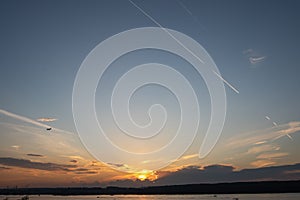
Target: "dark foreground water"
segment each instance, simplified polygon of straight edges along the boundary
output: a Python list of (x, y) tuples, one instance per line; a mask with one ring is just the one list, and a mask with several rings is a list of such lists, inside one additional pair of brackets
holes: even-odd
[[(78, 200), (90, 200), (94, 199), (109, 200), (170, 200), (193, 200), (197, 199), (202, 200), (234, 200), (236, 197), (240, 200), (300, 200), (300, 193), (288, 193), (286, 194), (228, 194), (213, 196), (215, 195), (98, 195), (76, 196), (59, 196), (43, 195), (39, 196), (35, 195), (28, 196), (30, 200), (71, 200), (71, 199)], [(16, 200), (21, 198), (23, 196), (6, 196), (0, 195), (0, 200), (7, 198), (11, 200)]]

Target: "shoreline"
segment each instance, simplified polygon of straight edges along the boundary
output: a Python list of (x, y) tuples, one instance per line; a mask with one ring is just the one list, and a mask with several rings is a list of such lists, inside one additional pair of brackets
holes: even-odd
[(300, 193), (300, 180), (295, 181), (273, 181), (251, 182), (244, 182), (222, 183), (200, 184), (175, 185), (155, 186), (143, 187), (135, 188), (117, 187), (113, 187), (109, 186), (104, 188), (98, 187), (70, 187), (48, 188), (26, 188), (0, 189), (0, 195), (48, 195), (65, 196), (88, 195), (165, 195), (204, 194), (251, 194), (274, 193)]

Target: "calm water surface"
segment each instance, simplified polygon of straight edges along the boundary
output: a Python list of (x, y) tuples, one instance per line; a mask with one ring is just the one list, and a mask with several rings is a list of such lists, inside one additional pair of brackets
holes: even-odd
[[(94, 199), (109, 200), (169, 200), (167, 199), (174, 200), (192, 200), (196, 199), (203, 200), (233, 200), (233, 198), (237, 198), (240, 200), (300, 200), (300, 193), (290, 193), (286, 194), (242, 194), (218, 195), (215, 197), (212, 195), (111, 195), (99, 195), (77, 196), (58, 196), (44, 195), (40, 196), (34, 195), (29, 196), (30, 200), (72, 200), (70, 199), (79, 200), (90, 200)], [(21, 198), (23, 196), (6, 196), (0, 195), (0, 200), (7, 198), (11, 200), (16, 200)]]

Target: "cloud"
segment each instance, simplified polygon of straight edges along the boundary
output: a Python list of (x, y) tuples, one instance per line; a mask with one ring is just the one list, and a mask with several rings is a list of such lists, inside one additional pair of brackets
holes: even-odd
[(37, 121), (42, 122), (52, 122), (58, 120), (55, 118), (38, 118)]
[(229, 148), (235, 148), (237, 149), (243, 147), (241, 148), (252, 146), (257, 144), (271, 142), (289, 134), (293, 134), (299, 132), (300, 130), (300, 121), (295, 121), (297, 122), (290, 122), (286, 124), (283, 124), (269, 128), (246, 133), (238, 135), (233, 137), (228, 140), (226, 146)]
[(299, 179), (300, 175), (298, 176), (294, 176), (291, 174), (287, 174), (286, 171), (296, 170), (300, 170), (300, 164), (293, 165), (289, 165), (272, 167), (264, 167), (253, 169), (245, 169), (238, 171), (234, 171), (234, 166), (227, 166), (217, 165), (207, 166), (202, 169), (196, 166), (184, 168), (179, 170), (164, 177), (156, 181), (162, 184), (172, 183), (177, 184), (195, 183), (216, 182), (230, 182), (247, 181), (270, 180), (282, 180)]
[(272, 151), (276, 151), (280, 149), (280, 148), (274, 145), (268, 144), (264, 144), (266, 145), (261, 145), (250, 147), (247, 152), (247, 154), (256, 154), (264, 152)]
[(73, 163), (77, 163), (78, 161), (74, 159), (69, 161), (69, 162)]
[(0, 166), (0, 170), (7, 170), (12, 168)]
[(266, 56), (263, 56), (258, 53), (252, 49), (250, 48), (251, 49), (244, 50), (243, 53), (248, 59), (251, 64), (254, 65), (259, 64), (257, 63), (263, 62), (266, 58)]
[[(71, 173), (80, 174), (97, 174), (99, 170), (100, 169), (94, 170), (92, 170), (89, 168), (80, 167), (80, 168), (76, 165), (62, 164), (52, 163), (48, 162), (48, 163), (39, 162), (35, 162), (28, 160), (9, 157), (0, 157), (0, 164), (3, 165), (11, 167), (16, 167), (29, 169), (33, 169), (49, 171), (63, 171)], [(10, 168), (4, 167), (5, 168), (9, 169)], [(37, 154), (32, 154), (35, 155)]]
[(42, 170), (51, 171), (71, 171), (70, 168), (75, 168), (78, 166), (74, 165), (64, 165), (62, 164), (50, 163), (34, 162), (29, 160), (23, 159), (14, 158), (10, 157), (0, 157), (0, 164), (8, 166), (15, 167), (25, 168)]
[(118, 168), (125, 167), (127, 166), (125, 164), (113, 163), (107, 163), (107, 164)]
[(200, 155), (196, 154), (192, 154), (190, 155), (183, 156), (182, 158), (179, 158), (185, 160), (189, 159), (196, 158)]
[(28, 155), (26, 156), (37, 157), (43, 157), (45, 156), (38, 154), (34, 154), (30, 153), (25, 155)]
[(12, 145), (11, 147), (15, 149), (15, 150), (19, 150), (20, 146), (18, 145)]
[(279, 158), (284, 157), (290, 154), (286, 153), (262, 153), (264, 154), (260, 154), (260, 155), (256, 157), (259, 159), (266, 159)]
[(255, 161), (250, 163), (250, 165), (251, 165), (257, 168), (262, 167), (270, 166), (275, 164), (275, 163), (274, 161), (266, 160), (257, 160)]
[(265, 60), (266, 58), (266, 56), (261, 56), (259, 57), (249, 57), (249, 60), (251, 64), (256, 64), (261, 62)]
[(252, 169), (244, 169), (236, 172), (234, 167), (229, 165), (214, 165), (206, 166), (202, 168), (199, 166), (188, 166), (177, 170), (173, 172), (158, 172), (159, 176), (164, 173), (165, 175), (160, 177), (154, 182), (147, 180), (142, 182), (138, 180), (120, 180), (109, 182), (108, 185), (118, 186), (135, 187), (145, 186), (162, 185), (172, 185), (187, 184), (210, 183), (228, 182), (251, 181), (274, 180), (300, 180), (300, 173), (297, 173), (300, 168), (300, 162), (299, 164), (278, 166), (267, 167), (263, 167)]

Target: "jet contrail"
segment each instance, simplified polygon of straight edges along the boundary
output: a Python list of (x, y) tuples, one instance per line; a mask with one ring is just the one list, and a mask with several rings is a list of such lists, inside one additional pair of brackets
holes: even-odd
[(284, 135), (280, 135), (276, 137), (271, 141), (273, 141), (277, 140), (285, 136), (286, 136), (291, 140), (293, 141), (293, 137), (292, 139), (291, 135), (287, 134), (282, 134)]
[[(141, 12), (154, 23), (162, 29), (172, 38), (181, 46), (190, 53), (197, 59), (202, 63), (204, 64), (204, 61), (201, 59), (196, 55), (189, 49), (183, 44), (175, 37), (165, 28), (158, 22), (146, 12), (140, 7), (131, 0), (128, 0), (129, 2)], [(236, 89), (220, 75), (214, 71), (212, 70), (221, 80), (233, 90), (237, 93), (239, 94), (239, 91)]]
[(29, 123), (30, 123), (37, 126), (45, 128), (49, 128), (49, 126), (45, 124), (41, 123), (29, 118), (15, 114), (4, 110), (0, 109), (0, 114), (3, 114), (12, 118), (23, 121)]
[[(28, 123), (44, 128), (49, 129), (50, 126), (39, 122), (34, 120), (27, 117), (22, 116), (17, 114), (12, 113), (2, 109), (0, 109), (0, 114), (2, 114), (15, 119)], [(72, 134), (73, 136), (73, 133), (68, 131), (63, 130), (51, 127), (51, 129), (57, 131), (62, 132), (68, 134)]]
[(288, 134), (285, 135), (290, 139), (293, 140), (293, 138)]
[(179, 0), (177, 0), (178, 4), (190, 15), (193, 16), (192, 12)]
[(228, 82), (220, 75), (216, 72), (213, 70), (213, 73), (217, 76), (226, 84), (234, 91), (238, 94), (239, 94), (239, 91), (235, 88)]
[(130, 0), (128, 1), (139, 10), (147, 17), (158, 26), (161, 28), (172, 38), (181, 46), (190, 53), (202, 63), (203, 63), (205, 62), (196, 55), (189, 49), (183, 44), (174, 36), (165, 28), (158, 22), (146, 12), (140, 7), (132, 1)]

